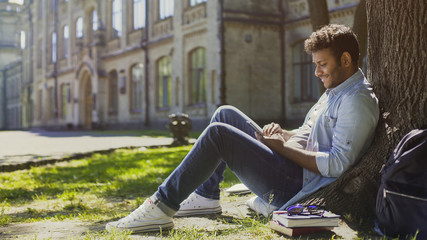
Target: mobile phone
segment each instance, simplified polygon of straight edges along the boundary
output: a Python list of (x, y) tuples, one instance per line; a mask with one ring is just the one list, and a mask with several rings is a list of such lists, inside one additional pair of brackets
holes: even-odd
[(262, 136), (264, 136), (262, 129), (252, 121), (248, 120), (247, 123), (257, 132)]

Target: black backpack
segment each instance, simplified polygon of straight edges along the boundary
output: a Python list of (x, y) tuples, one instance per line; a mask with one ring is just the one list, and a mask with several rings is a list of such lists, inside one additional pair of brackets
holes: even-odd
[(381, 181), (376, 202), (376, 209), (377, 227), (387, 236), (404, 238), (414, 236), (418, 230), (417, 239), (427, 239), (427, 129), (422, 130), (413, 130), (403, 137), (395, 149), (392, 155), (384, 165), (381, 171)]

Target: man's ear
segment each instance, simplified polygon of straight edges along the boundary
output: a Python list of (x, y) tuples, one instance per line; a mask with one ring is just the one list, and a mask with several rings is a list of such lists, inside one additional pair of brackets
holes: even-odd
[(352, 64), (352, 60), (351, 56), (349, 52), (344, 52), (341, 57), (341, 65), (346, 67), (350, 67)]

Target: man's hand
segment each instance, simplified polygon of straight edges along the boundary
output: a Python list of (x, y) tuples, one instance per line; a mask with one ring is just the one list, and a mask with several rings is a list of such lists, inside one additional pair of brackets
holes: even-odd
[(309, 170), (315, 173), (320, 173), (317, 167), (316, 160), (316, 153), (301, 149), (300, 149), (287, 145), (285, 139), (282, 134), (278, 133), (274, 134), (270, 136), (262, 136), (256, 132), (256, 138), (267, 146), (274, 151), (294, 162), (300, 166)]
[[(296, 133), (282, 129), (280, 125), (276, 123), (272, 123), (265, 125), (263, 128), (263, 132), (264, 136), (269, 137), (270, 137), (276, 134), (280, 134), (282, 138), (283, 138), (285, 142), (289, 140), (289, 138), (295, 134)], [(259, 138), (258, 140), (260, 140)]]
[(277, 133), (282, 134), (283, 131), (279, 124), (275, 123), (271, 123), (266, 125), (263, 127), (263, 132), (264, 136), (269, 137)]
[(256, 136), (258, 140), (262, 142), (271, 149), (277, 152), (281, 152), (286, 141), (283, 137), (281, 133), (277, 133), (270, 136), (265, 136), (267, 135), (261, 136), (260, 134), (256, 133)]

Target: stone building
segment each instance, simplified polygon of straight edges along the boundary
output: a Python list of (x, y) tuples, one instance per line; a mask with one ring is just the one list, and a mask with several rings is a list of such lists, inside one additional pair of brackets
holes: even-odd
[[(23, 25), (28, 37), (28, 47), (24, 52), (24, 70), (22, 98), (24, 125), (28, 127), (71, 128), (127, 128), (164, 127), (170, 113), (181, 112), (188, 113), (197, 129), (205, 126), (218, 105), (232, 104), (261, 123), (271, 121), (290, 123), (301, 121), (307, 111), (320, 95), (322, 90), (314, 74), (314, 67), (309, 56), (303, 52), (303, 41), (312, 31), (306, 0), (109, 0), (33, 0), (24, 4), (29, 24)], [(328, 0), (331, 22), (352, 25), (358, 0)]]
[(23, 7), (20, 1), (6, 1), (2, 0), (0, 3), (0, 129), (17, 129), (22, 128), (22, 114), (21, 95), (22, 81), (24, 77), (24, 72), (22, 63), (23, 59), (23, 50), (25, 47), (25, 31), (23, 27), (24, 16)]

